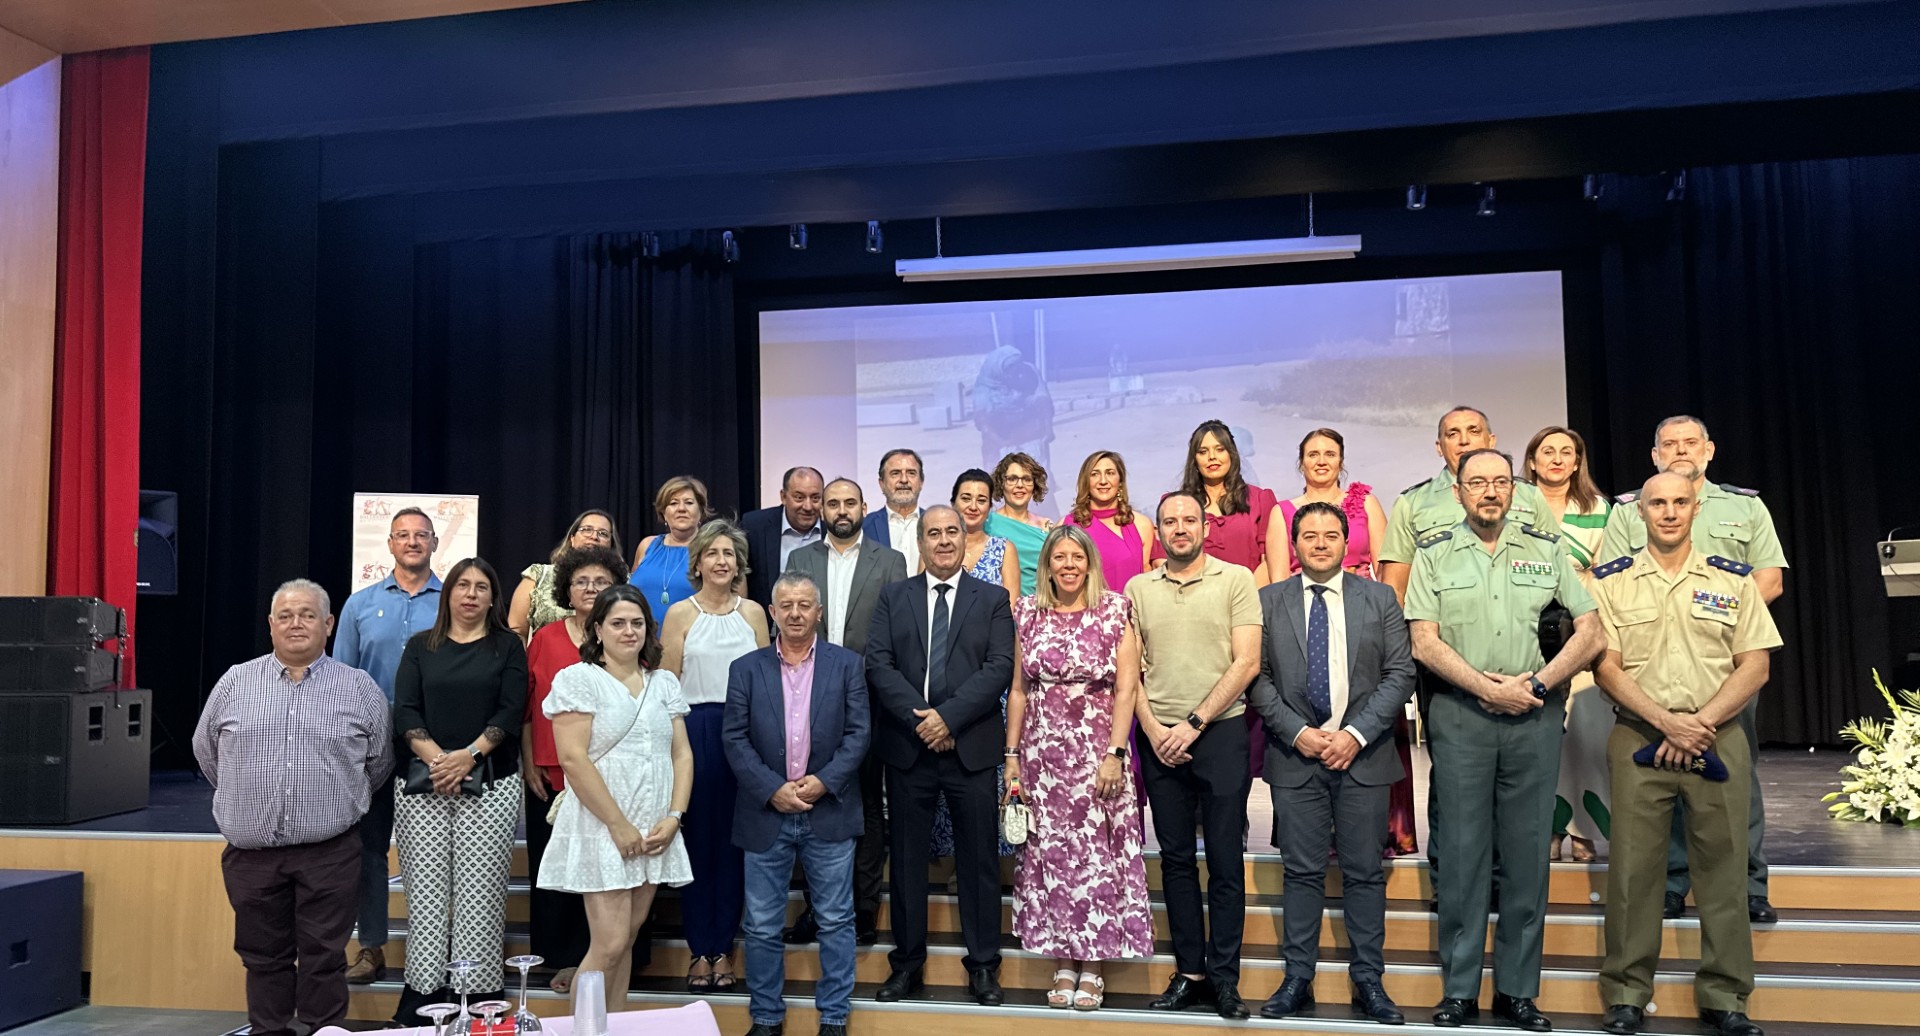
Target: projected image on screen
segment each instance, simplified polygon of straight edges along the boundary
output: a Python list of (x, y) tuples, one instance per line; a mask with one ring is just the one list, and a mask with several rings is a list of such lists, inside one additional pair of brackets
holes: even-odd
[(1018, 449), (1035, 457), (1051, 473), (1052, 493), (1036, 510), (1054, 516), (1072, 507), (1074, 475), (1089, 452), (1116, 449), (1128, 463), (1133, 500), (1144, 503), (1178, 484), (1190, 432), (1204, 419), (1219, 418), (1235, 430), (1249, 481), (1286, 497), (1299, 494), (1296, 447), (1308, 430), (1329, 425), (1346, 435), (1349, 474), (1374, 486), (1382, 505), (1440, 468), (1434, 449), (1436, 418), (1458, 402), (1485, 408), (1504, 448), (1518, 451), (1537, 428), (1565, 421), (1564, 345), (1559, 273), (1525, 273), (1110, 296), (765, 312), (761, 315), (762, 501), (773, 502), (783, 470), (803, 463), (859, 480), (873, 509), (883, 505), (875, 487), (878, 459), (892, 447), (916, 448), (927, 464), (924, 504), (944, 500), (957, 474)]

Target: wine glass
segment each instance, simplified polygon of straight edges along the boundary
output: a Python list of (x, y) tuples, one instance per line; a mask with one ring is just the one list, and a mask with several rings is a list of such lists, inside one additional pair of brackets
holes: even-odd
[(530, 969), (544, 963), (544, 958), (536, 955), (522, 955), (508, 958), (503, 962), (506, 966), (516, 968), (520, 974), (519, 1005), (514, 1020), (517, 1033), (531, 1033), (544, 1032), (539, 1018), (528, 1009), (528, 974)]
[(450, 1003), (436, 1003), (423, 1006), (417, 1010), (418, 1014), (429, 1019), (433, 1022), (435, 1036), (447, 1036), (450, 1027), (449, 1020), (461, 1010), (458, 1005)]
[(480, 1014), (485, 1021), (489, 1036), (495, 1031), (495, 1026), (501, 1014), (512, 1009), (512, 1004), (505, 1000), (491, 1000), (478, 1003), (473, 1009)]
[(468, 977), (478, 966), (477, 962), (467, 959), (450, 961), (447, 967), (453, 986), (460, 991), (460, 1000), (459, 1013), (450, 1031), (452, 1036), (470, 1036), (473, 1017), (467, 1004), (468, 993), (465, 989)]

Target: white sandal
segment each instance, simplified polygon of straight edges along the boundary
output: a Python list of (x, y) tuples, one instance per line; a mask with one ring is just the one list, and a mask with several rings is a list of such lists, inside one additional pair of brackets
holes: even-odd
[(1104, 1002), (1104, 979), (1102, 975), (1083, 971), (1079, 976), (1079, 985), (1083, 986), (1090, 982), (1095, 986), (1095, 992), (1089, 993), (1077, 987), (1073, 997), (1073, 1009), (1081, 1011), (1092, 1011), (1100, 1008)]
[(1076, 989), (1071, 985), (1065, 989), (1057, 988), (1062, 981), (1073, 983), (1077, 982), (1077, 973), (1070, 969), (1062, 969), (1055, 972), (1052, 980), (1055, 987), (1049, 991), (1046, 998), (1048, 1006), (1054, 1008), (1066, 1008), (1070, 1006)]

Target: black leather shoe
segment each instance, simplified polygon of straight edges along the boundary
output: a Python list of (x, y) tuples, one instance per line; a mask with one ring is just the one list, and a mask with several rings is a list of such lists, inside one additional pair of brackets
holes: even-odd
[(817, 1036), (847, 1036), (847, 1027), (843, 1024), (828, 1024), (824, 1023), (818, 1026)]
[(1399, 1025), (1404, 1023), (1405, 1017), (1380, 984), (1376, 982), (1355, 983), (1353, 989), (1352, 1006), (1356, 1012), (1380, 1024)]
[(1458, 1027), (1478, 1021), (1480, 1012), (1476, 1001), (1454, 998), (1443, 998), (1436, 1007), (1432, 1020), (1434, 1025), (1442, 1027)]
[(1645, 1014), (1643, 1008), (1626, 1004), (1616, 1004), (1608, 1007), (1603, 1017), (1602, 1026), (1603, 1031), (1618, 1036), (1628, 1036), (1639, 1031), (1645, 1021)]
[(789, 945), (803, 945), (817, 942), (819, 930), (816, 920), (811, 910), (802, 912), (791, 927), (787, 929), (783, 935), (783, 942)]
[(1004, 1003), (1004, 995), (993, 968), (983, 967), (969, 970), (968, 992), (981, 1006), (996, 1007)]
[(1172, 978), (1163, 993), (1148, 1003), (1148, 1008), (1154, 1010), (1181, 1011), (1207, 999), (1212, 993), (1210, 985), (1203, 979), (1199, 980), (1191, 979), (1177, 972)]
[(1756, 924), (1773, 924), (1779, 920), (1777, 913), (1766, 896), (1756, 896), (1750, 895), (1747, 900), (1750, 922)]
[(784, 1028), (783, 1023), (768, 1024), (758, 1023), (753, 1023), (745, 1036), (783, 1036)]
[(856, 946), (872, 946), (878, 942), (877, 921), (876, 912), (863, 911), (856, 914), (855, 928)]
[(1227, 1020), (1247, 1020), (1250, 1016), (1250, 1012), (1234, 987), (1223, 988), (1215, 987), (1214, 1002), (1218, 1015)]
[(1529, 1032), (1548, 1032), (1552, 1030), (1551, 1020), (1540, 1012), (1531, 998), (1509, 996), (1495, 992), (1492, 1011), (1494, 1017)]
[(874, 999), (879, 1002), (895, 1002), (910, 996), (916, 996), (924, 991), (924, 980), (922, 970), (916, 969), (910, 972), (896, 970), (876, 991)]
[(1663, 902), (1663, 919), (1674, 919), (1682, 917), (1685, 912), (1685, 894), (1667, 890), (1664, 895)]
[(1712, 1027), (1714, 1031), (1722, 1036), (1764, 1036), (1764, 1031), (1761, 1026), (1751, 1021), (1742, 1011), (1719, 1011), (1708, 1009), (1700, 1009), (1699, 1014), (1701, 1021)]
[(1315, 1006), (1312, 982), (1308, 978), (1286, 977), (1279, 988), (1270, 996), (1259, 1011), (1263, 1018), (1280, 1019)]

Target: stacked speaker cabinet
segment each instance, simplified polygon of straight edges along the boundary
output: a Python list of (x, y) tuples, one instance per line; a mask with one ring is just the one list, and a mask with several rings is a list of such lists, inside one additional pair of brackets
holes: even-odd
[(27, 825), (68, 824), (147, 807), (153, 713), (149, 690), (119, 690), (120, 657), (100, 646), (106, 641), (125, 642), (124, 616), (118, 609), (93, 597), (0, 598), (0, 786), (9, 790), (0, 800), (0, 824)]

